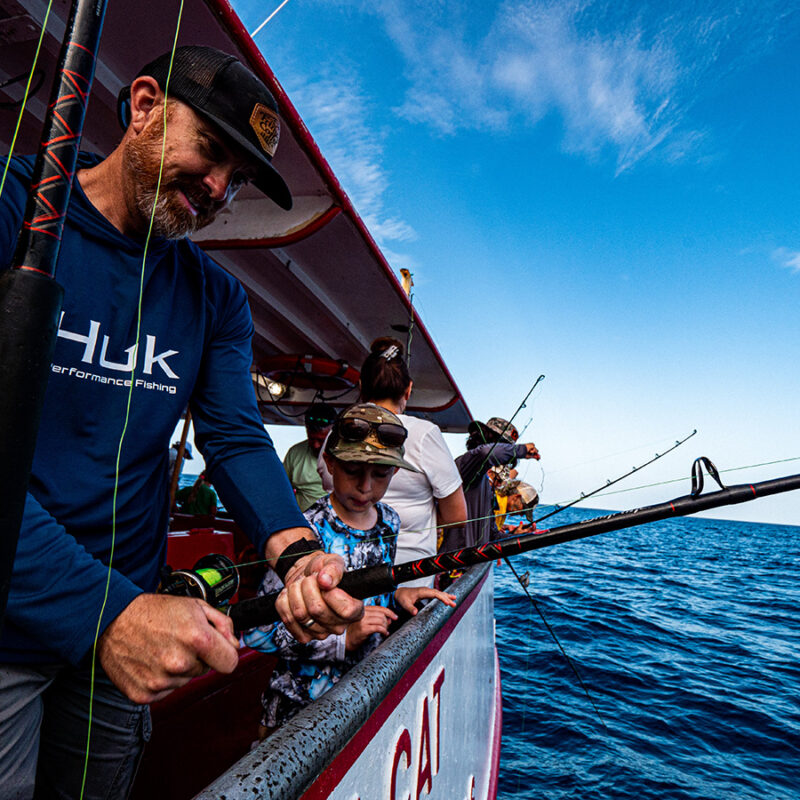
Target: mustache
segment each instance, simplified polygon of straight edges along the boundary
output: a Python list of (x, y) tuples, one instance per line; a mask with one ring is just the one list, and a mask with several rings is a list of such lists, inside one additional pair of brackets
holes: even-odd
[(178, 191), (182, 193), (194, 208), (197, 213), (198, 217), (206, 217), (210, 215), (215, 215), (223, 208), (225, 204), (211, 199), (206, 191), (191, 182), (178, 178), (176, 178), (163, 185), (161, 191), (165, 192)]

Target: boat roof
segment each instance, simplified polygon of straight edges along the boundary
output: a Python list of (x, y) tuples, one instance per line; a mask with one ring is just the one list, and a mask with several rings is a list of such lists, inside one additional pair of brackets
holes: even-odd
[[(357, 399), (351, 380), (376, 337), (390, 335), (411, 343), (411, 371), (415, 385), (407, 411), (435, 422), (445, 431), (464, 431), (471, 418), (468, 408), (443, 359), (401, 285), (286, 94), (228, 2), (224, 0), (186, 0), (177, 44), (203, 44), (235, 54), (261, 77), (276, 98), (282, 118), (280, 143), (273, 163), (289, 185), (295, 202), (292, 211), (285, 212), (250, 186), (241, 192), (232, 209), (193, 237), (221, 265), (240, 280), (248, 292), (254, 321), (254, 368), (290, 387), (278, 406), (254, 372), (264, 419), (269, 424), (293, 424), (321, 386), (326, 386), (325, 399), (340, 407)], [(116, 113), (117, 95), (143, 65), (173, 46), (178, 4), (173, 8), (152, 0), (137, 0), (136, 4), (111, 1), (107, 11), (81, 148), (107, 155), (122, 136)], [(0, 42), (3, 48), (0, 83), (23, 76), (0, 89), (0, 101), (21, 101), (47, 6), (44, 0), (0, 0)], [(36, 150), (69, 7), (67, 0), (56, 0), (51, 11), (32, 88), (40, 87), (28, 100), (15, 147), (16, 154)], [(0, 139), (5, 153), (9, 150), (19, 108), (0, 107)], [(338, 373), (319, 383), (313, 375), (318, 366), (323, 373)]]

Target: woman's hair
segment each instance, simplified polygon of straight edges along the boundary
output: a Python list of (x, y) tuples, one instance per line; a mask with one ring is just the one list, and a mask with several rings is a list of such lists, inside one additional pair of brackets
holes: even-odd
[(401, 342), (391, 337), (380, 337), (372, 343), (370, 353), (365, 360), (361, 370), (361, 400), (366, 403), (384, 399), (399, 401), (412, 382), (404, 357), (404, 348)]

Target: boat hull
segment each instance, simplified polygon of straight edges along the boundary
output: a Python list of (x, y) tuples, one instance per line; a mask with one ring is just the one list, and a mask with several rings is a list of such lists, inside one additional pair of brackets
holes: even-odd
[(198, 798), (260, 798), (316, 800), (406, 800), (423, 796), (439, 800), (492, 800), (496, 797), (501, 725), (500, 683), (494, 642), (493, 577), (490, 566), (475, 567), (452, 586), (459, 602), (455, 610), (437, 603), (427, 607), (349, 673), (332, 690), (303, 711), (201, 793)]

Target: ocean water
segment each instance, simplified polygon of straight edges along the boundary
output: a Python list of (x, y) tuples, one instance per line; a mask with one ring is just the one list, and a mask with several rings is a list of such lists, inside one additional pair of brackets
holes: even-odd
[[(516, 570), (529, 572), (531, 593), (586, 683), (606, 725), (602, 723), (535, 609), (506, 565), (496, 570), (497, 641), (503, 680), (503, 737), (499, 799), (585, 800), (798, 800), (800, 796), (800, 527), (754, 524), (694, 518), (679, 518), (557, 546), (513, 559)], [(605, 513), (570, 509), (541, 524), (554, 526)]]

